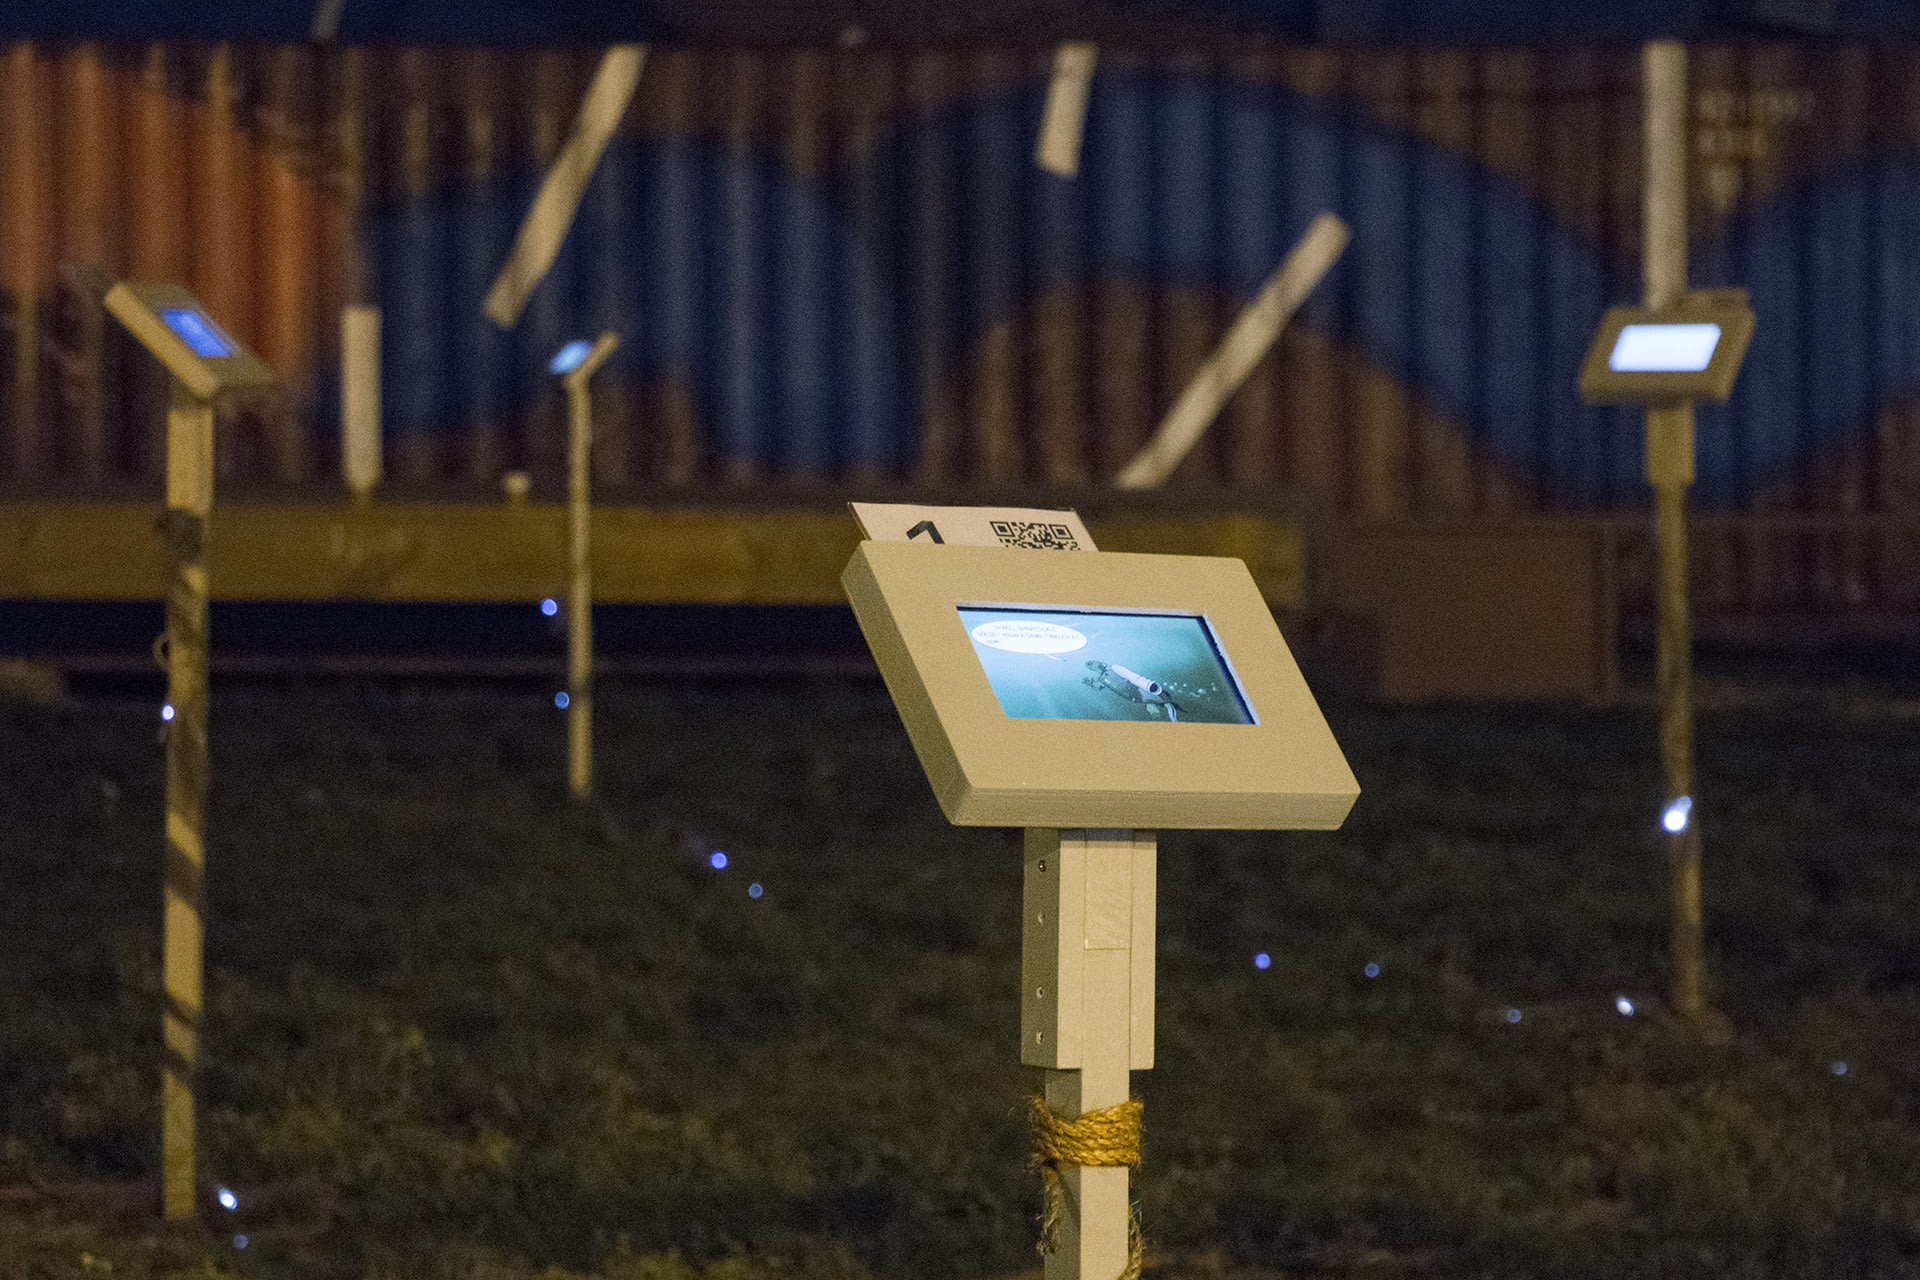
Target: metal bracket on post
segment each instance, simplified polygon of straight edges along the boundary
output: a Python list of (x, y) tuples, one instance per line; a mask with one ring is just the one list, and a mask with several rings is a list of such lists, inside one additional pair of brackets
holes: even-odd
[[(1067, 1121), (1129, 1100), (1131, 1071), (1153, 1066), (1156, 836), (1150, 831), (1030, 829), (1026, 831), (1022, 942), (1021, 1061), (1046, 1069), (1045, 1102), (1055, 1115)], [(1127, 1167), (1068, 1167), (1061, 1171), (1064, 1201), (1058, 1248), (1045, 1256), (1045, 1280), (1113, 1280), (1129, 1267), (1131, 1218)]]

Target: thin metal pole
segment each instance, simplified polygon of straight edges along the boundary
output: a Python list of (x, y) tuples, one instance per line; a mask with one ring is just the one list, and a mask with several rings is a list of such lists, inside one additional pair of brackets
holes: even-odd
[[(1682, 828), (1668, 834), (1672, 940), (1672, 1005), (1681, 1019), (1698, 1025), (1708, 1018), (1701, 897), (1701, 849), (1694, 801), (1691, 657), (1685, 493), (1694, 476), (1693, 404), (1687, 401), (1647, 407), (1647, 469), (1655, 500), (1654, 518), (1657, 564), (1657, 676), (1662, 759), (1667, 793), (1663, 814), (1676, 814)], [(1656, 41), (1643, 47), (1645, 121), (1644, 276), (1646, 306), (1659, 309), (1679, 304), (1686, 294), (1687, 215), (1686, 186), (1687, 109), (1686, 50), (1678, 41)]]
[(204, 886), (204, 816), (208, 782), (208, 598), (207, 537), (213, 490), (213, 413), (211, 403), (193, 397), (176, 381), (172, 385), (168, 422), (166, 538), (170, 568), (166, 610), (169, 706), (173, 709), (166, 736), (163, 943), (162, 1201), (166, 1221), (187, 1220), (195, 1214), (195, 1092), (198, 1032), (201, 1019)]
[(591, 430), (589, 397), (585, 378), (569, 379), (567, 387), (570, 413), (569, 486), (569, 556), (571, 573), (568, 607), (569, 660), (568, 677), (569, 783), (573, 795), (585, 799), (592, 793), (592, 646), (590, 553), (590, 458)]

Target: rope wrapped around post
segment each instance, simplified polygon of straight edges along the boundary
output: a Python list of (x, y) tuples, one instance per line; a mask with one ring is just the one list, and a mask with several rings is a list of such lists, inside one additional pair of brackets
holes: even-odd
[[(1055, 1115), (1041, 1096), (1030, 1098), (1029, 1111), (1033, 1153), (1031, 1163), (1042, 1175), (1043, 1197), (1039, 1251), (1044, 1256), (1058, 1251), (1064, 1200), (1061, 1172), (1064, 1167), (1138, 1167), (1141, 1162), (1142, 1101), (1135, 1099), (1090, 1112), (1072, 1121)], [(1116, 1280), (1138, 1280), (1142, 1270), (1144, 1248), (1136, 1206), (1129, 1210), (1128, 1263)]]

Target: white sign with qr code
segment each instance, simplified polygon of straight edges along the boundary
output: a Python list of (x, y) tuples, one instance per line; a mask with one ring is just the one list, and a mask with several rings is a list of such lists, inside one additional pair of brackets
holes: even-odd
[(1096, 547), (1077, 512), (1071, 509), (1010, 508), (852, 502), (848, 504), (867, 539), (878, 541), (921, 541), (954, 545), (1001, 546), (1042, 550), (1095, 551)]

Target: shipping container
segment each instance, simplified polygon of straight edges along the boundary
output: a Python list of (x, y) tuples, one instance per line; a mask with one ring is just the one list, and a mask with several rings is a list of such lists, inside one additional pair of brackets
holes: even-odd
[[(1170, 483), (1196, 500), (1293, 495), (1336, 523), (1617, 517), (1628, 603), (1646, 595), (1645, 485), (1637, 414), (1581, 405), (1574, 386), (1582, 352), (1604, 307), (1640, 295), (1640, 59), (1633, 48), (1468, 49), (1301, 46), (1247, 40), (1100, 50), (1076, 178), (1044, 172), (1033, 158), (1052, 59), (1045, 48), (655, 48), (552, 267), (509, 332), (481, 311), (539, 183), (563, 145), (599, 54), (589, 49), (17, 44), (0, 56), (0, 485), (13, 494), (157, 494), (164, 388), (152, 365), (101, 317), (91, 283), (105, 275), (179, 278), (281, 374), (279, 392), (223, 413), (218, 454), (223, 491), (311, 493), (337, 476), (341, 306), (366, 301), (381, 307), (388, 492), (480, 496), (517, 468), (551, 491), (563, 470), (564, 412), (545, 360), (566, 338), (616, 328), (624, 344), (598, 380), (597, 480), (610, 495), (739, 499), (771, 494), (1050, 492), (1063, 501), (1107, 487), (1316, 215), (1331, 210), (1352, 227), (1351, 245)], [(1733, 401), (1700, 410), (1696, 565), (1701, 613), (1920, 615), (1920, 44), (1698, 44), (1690, 52), (1690, 280), (1750, 288), (1759, 324)]]

